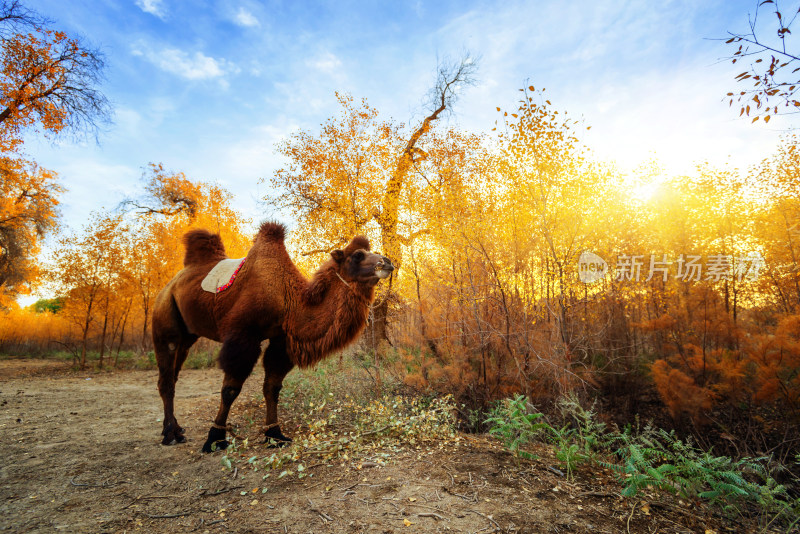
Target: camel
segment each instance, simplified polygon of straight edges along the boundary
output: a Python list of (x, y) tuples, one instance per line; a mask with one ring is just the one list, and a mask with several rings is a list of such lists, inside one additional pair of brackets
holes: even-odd
[(369, 240), (358, 235), (342, 250), (333, 250), (330, 257), (308, 281), (290, 259), (284, 244), (285, 226), (274, 222), (265, 222), (261, 226), (249, 252), (228, 283), (208, 290), (209, 273), (221, 262), (242, 261), (228, 259), (220, 236), (204, 230), (192, 230), (184, 235), (185, 254), (184, 267), (157, 295), (153, 312), (152, 333), (159, 374), (158, 387), (164, 406), (162, 444), (169, 445), (186, 442), (184, 431), (174, 416), (175, 383), (190, 348), (199, 337), (222, 342), (217, 361), (224, 373), (220, 406), (202, 449), (205, 453), (227, 447), (226, 428), (229, 410), (261, 354), (262, 341), (270, 340), (263, 352), (265, 375), (263, 390), (266, 407), (265, 441), (274, 444), (286, 444), (292, 440), (282, 434), (278, 421), (277, 404), (284, 377), (296, 366), (305, 368), (354, 341), (364, 327), (378, 281), (391, 275), (394, 268), (389, 258), (370, 252)]

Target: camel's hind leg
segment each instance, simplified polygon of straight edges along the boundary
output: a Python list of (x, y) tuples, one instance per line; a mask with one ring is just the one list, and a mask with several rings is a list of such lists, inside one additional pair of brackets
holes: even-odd
[(159, 372), (158, 388), (164, 407), (164, 413), (162, 435), (162, 444), (169, 445), (185, 442), (184, 430), (178, 423), (174, 414), (174, 405), (175, 385), (180, 370), (187, 356), (189, 350), (198, 337), (188, 333), (175, 308), (169, 321), (159, 321), (154, 319), (153, 326), (153, 334), (154, 346)]
[(265, 350), (263, 360), (265, 375), (263, 390), (266, 408), (265, 433), (266, 442), (282, 446), (293, 440), (283, 435), (280, 428), (278, 418), (278, 402), (283, 380), (293, 367), (293, 365), (286, 352), (286, 343), (285, 336), (270, 338), (269, 345)]
[(171, 445), (185, 442), (184, 430), (178, 423), (174, 413), (174, 403), (175, 387), (180, 369), (187, 356), (189, 350), (197, 337), (182, 340), (177, 343), (168, 342), (166, 347), (156, 347), (156, 357), (159, 369), (159, 376), (158, 387), (164, 407), (164, 414), (162, 434), (162, 445)]

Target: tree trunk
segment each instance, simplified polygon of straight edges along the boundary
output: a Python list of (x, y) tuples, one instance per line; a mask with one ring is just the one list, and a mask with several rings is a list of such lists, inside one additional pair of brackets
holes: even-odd
[[(397, 273), (402, 265), (402, 240), (398, 233), (399, 211), (401, 194), (409, 171), (413, 164), (415, 154), (424, 155), (423, 151), (415, 147), (421, 137), (430, 130), (431, 124), (446, 108), (444, 101), (436, 110), (423, 120), (422, 124), (413, 132), (399, 158), (394, 172), (387, 183), (381, 205), (381, 211), (376, 218), (381, 229), (382, 253), (390, 259), (395, 267)], [(375, 314), (376, 331), (379, 335), (378, 340), (388, 340), (388, 331), (389, 293)]]
[(381, 341), (389, 341), (387, 329), (388, 322), (389, 304), (388, 293), (377, 305), (373, 307), (373, 312), (371, 330), (370, 332), (372, 349), (376, 352)]
[(99, 368), (102, 369), (103, 365), (103, 360), (105, 349), (105, 340), (107, 331), (108, 319), (109, 312), (108, 309), (108, 303), (107, 303), (104, 315), (104, 320), (101, 337), (99, 356)]
[(114, 363), (115, 369), (118, 365), (118, 360), (122, 345), (124, 340), (124, 336), (127, 319), (132, 304), (132, 300), (133, 299), (129, 300), (124, 314), (122, 320), (119, 336), (119, 340), (116, 352)]
[(94, 299), (94, 287), (90, 296), (83, 326), (81, 355), (80, 366), (82, 370), (86, 367), (87, 345), (89, 327), (92, 319), (91, 315)]
[(428, 334), (428, 331), (421, 298), (420, 279), (413, 251), (413, 248), (411, 251), (411, 256), (413, 264), (413, 273), (415, 278), (416, 288), (416, 293), (418, 301), (418, 306), (420, 322), (420, 330), (424, 341), (430, 350), (432, 354), (440, 363), (442, 360), (435, 342)]
[(147, 345), (147, 326), (149, 318), (149, 307), (145, 298), (143, 305), (143, 322), (142, 331), (141, 348), (141, 352), (144, 353), (146, 349)]
[(82, 344), (80, 362), (80, 368), (85, 370), (86, 364), (87, 342), (89, 323), (88, 318), (83, 329)]

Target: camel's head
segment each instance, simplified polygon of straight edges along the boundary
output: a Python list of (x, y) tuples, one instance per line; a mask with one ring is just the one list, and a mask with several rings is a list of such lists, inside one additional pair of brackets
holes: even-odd
[(356, 236), (344, 250), (334, 250), (331, 255), (338, 267), (339, 274), (347, 281), (355, 281), (372, 285), (376, 284), (381, 279), (388, 278), (395, 268), (390, 260), (383, 255), (371, 252), (368, 240), (362, 236)]

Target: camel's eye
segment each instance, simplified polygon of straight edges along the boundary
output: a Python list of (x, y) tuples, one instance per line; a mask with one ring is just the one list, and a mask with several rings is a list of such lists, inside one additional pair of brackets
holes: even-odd
[(354, 253), (352, 257), (354, 261), (360, 263), (364, 258), (364, 254), (363, 252), (359, 250)]

